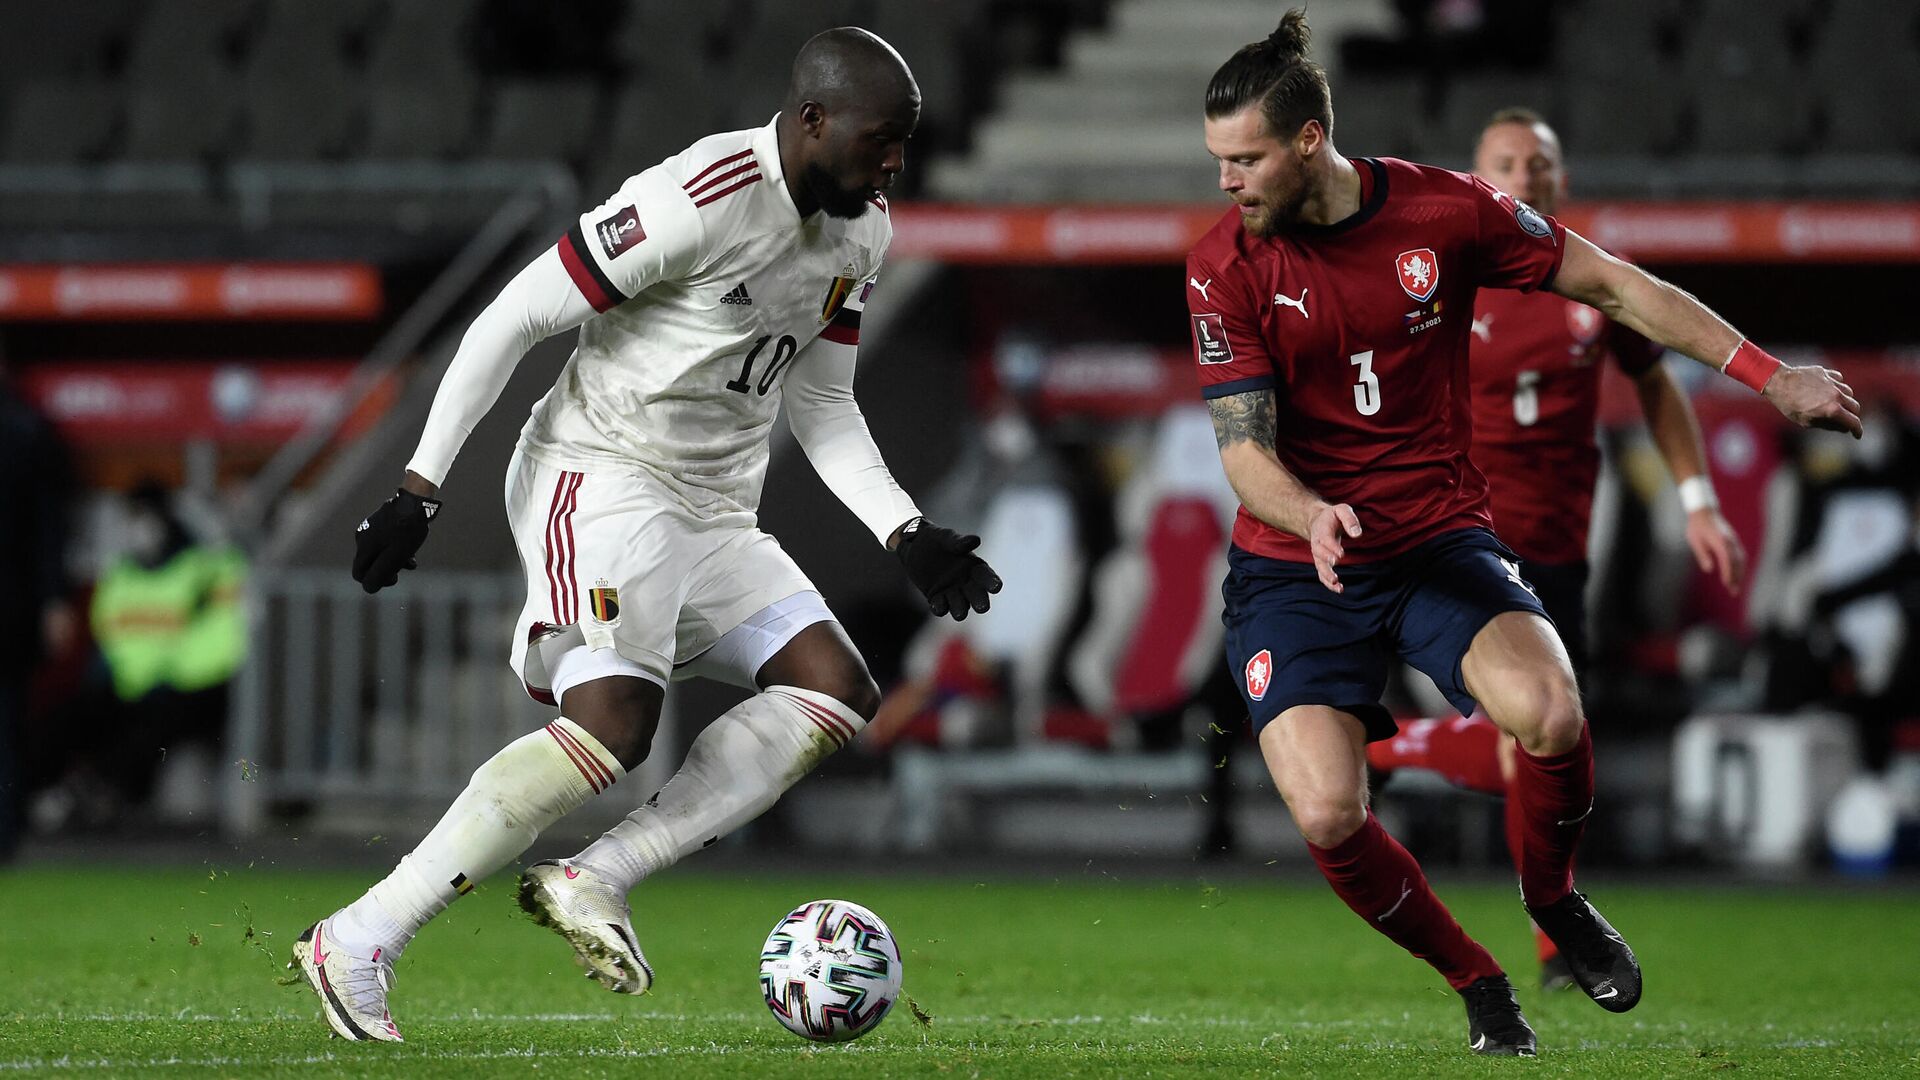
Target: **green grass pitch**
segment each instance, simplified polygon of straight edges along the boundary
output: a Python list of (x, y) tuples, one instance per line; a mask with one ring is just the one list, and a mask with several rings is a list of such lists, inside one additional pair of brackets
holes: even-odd
[[(518, 915), (507, 876), (489, 882), (428, 929), (400, 963), (393, 1005), (406, 1045), (351, 1044), (331, 1038), (307, 990), (278, 984), (291, 942), (305, 923), (355, 895), (373, 875), (232, 868), (168, 871), (46, 866), (0, 873), (0, 1076), (647, 1076), (1110, 1076), (1239, 1075), (1420, 1077), (1457, 1075), (1688, 1076), (1920, 1075), (1920, 904), (1911, 892), (1597, 886), (1595, 897), (1636, 946), (1647, 969), (1647, 995), (1637, 1012), (1615, 1017), (1574, 995), (1533, 992), (1530, 941), (1510, 886), (1438, 884), (1460, 918), (1509, 963), (1543, 1047), (1539, 1061), (1479, 1060), (1466, 1052), (1461, 1004), (1432, 972), (1371, 932), (1318, 883), (1128, 881), (1084, 873), (1051, 880), (715, 876), (693, 866), (662, 877), (637, 891), (637, 926), (661, 979), (651, 996), (618, 998), (583, 980), (561, 940)], [(780, 1029), (759, 1001), (755, 966), (762, 936), (791, 905), (823, 895), (849, 898), (877, 909), (900, 936), (908, 993), (931, 1020), (921, 1025), (902, 1003), (877, 1031), (855, 1044), (815, 1048)]]

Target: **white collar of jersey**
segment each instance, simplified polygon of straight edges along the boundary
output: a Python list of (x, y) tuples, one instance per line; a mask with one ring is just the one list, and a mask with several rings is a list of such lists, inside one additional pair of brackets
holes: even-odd
[(759, 162), (761, 174), (776, 199), (795, 219), (799, 219), (798, 211), (793, 201), (791, 192), (784, 180), (777, 130), (781, 113), (776, 113), (772, 120), (765, 126), (755, 131), (750, 144)]

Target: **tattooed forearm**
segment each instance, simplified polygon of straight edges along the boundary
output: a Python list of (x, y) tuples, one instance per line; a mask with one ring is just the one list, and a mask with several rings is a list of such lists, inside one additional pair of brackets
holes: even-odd
[(1270, 451), (1275, 445), (1276, 409), (1275, 399), (1272, 390), (1263, 389), (1209, 400), (1208, 404), (1219, 448), (1223, 450), (1233, 443), (1247, 441)]

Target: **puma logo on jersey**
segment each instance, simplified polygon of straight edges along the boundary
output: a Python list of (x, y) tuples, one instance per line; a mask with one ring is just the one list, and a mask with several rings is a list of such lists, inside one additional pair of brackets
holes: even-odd
[(722, 297), (720, 303), (724, 304), (752, 306), (753, 302), (743, 282)]
[(1206, 292), (1208, 288), (1212, 283), (1213, 279), (1209, 278), (1205, 284), (1190, 276), (1189, 281), (1190, 286), (1200, 293), (1205, 300), (1211, 301)]
[(1402, 891), (1394, 905), (1375, 919), (1376, 923), (1383, 923), (1398, 911), (1412, 892), (1409, 878), (1403, 878)]
[(1508, 581), (1525, 589), (1531, 594), (1536, 590), (1521, 577), (1519, 566), (1514, 562), (1504, 558), (1498, 558), (1499, 562), (1506, 572)]
[(1490, 325), (1494, 315), (1490, 313), (1483, 318), (1472, 319), (1470, 325), (1470, 332), (1482, 340), (1490, 343), (1491, 339)]
[(1296, 299), (1277, 292), (1273, 298), (1273, 303), (1277, 306), (1285, 306), (1292, 307), (1298, 310), (1304, 318), (1311, 318), (1304, 303), (1310, 288), (1304, 287), (1300, 297)]

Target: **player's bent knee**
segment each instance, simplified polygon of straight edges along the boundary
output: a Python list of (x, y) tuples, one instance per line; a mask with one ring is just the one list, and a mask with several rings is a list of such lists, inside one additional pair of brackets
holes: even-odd
[(1576, 687), (1543, 681), (1530, 687), (1518, 696), (1520, 713), (1512, 718), (1509, 727), (1527, 753), (1537, 756), (1565, 753), (1577, 744), (1585, 722)]
[(847, 679), (840, 692), (833, 695), (865, 721), (871, 721), (877, 712), (882, 696), (876, 682), (862, 665), (857, 673)]
[(848, 657), (843, 662), (826, 665), (816, 665), (805, 678), (793, 680), (790, 684), (833, 698), (865, 721), (871, 721), (878, 710), (881, 697), (879, 688), (864, 664), (856, 657)]
[(1350, 837), (1363, 826), (1366, 820), (1366, 807), (1362, 801), (1342, 799), (1304, 799), (1289, 803), (1289, 809), (1302, 836), (1316, 847), (1327, 848), (1335, 846)]
[(877, 685), (863, 669), (842, 679), (815, 680), (822, 685), (806, 685), (802, 687), (832, 698), (860, 717), (863, 722), (872, 720), (878, 709), (881, 695)]
[(763, 687), (777, 685), (798, 687), (833, 698), (865, 721), (870, 721), (878, 711), (881, 694), (863, 659), (836, 622), (820, 622), (806, 628), (761, 667), (755, 680)]
[(627, 769), (633, 769), (647, 758), (657, 728), (663, 692), (658, 685), (646, 679), (629, 676), (613, 676), (589, 681), (566, 691), (561, 702), (563, 714), (593, 736)]
[(1576, 700), (1563, 696), (1548, 712), (1542, 724), (1537, 746), (1528, 751), (1536, 755), (1556, 755), (1571, 751), (1578, 743), (1585, 724), (1584, 718)]

